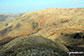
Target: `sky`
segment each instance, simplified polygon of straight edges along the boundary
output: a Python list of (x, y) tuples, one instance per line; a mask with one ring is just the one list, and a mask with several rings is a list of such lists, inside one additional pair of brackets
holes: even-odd
[(84, 0), (0, 0), (0, 13), (22, 13), (26, 12), (33, 11), (41, 9), (52, 8), (83, 8), (84, 6)]

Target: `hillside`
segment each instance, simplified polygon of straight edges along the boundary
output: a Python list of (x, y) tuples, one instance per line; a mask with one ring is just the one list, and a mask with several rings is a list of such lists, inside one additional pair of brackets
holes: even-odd
[(18, 14), (0, 14), (0, 30), (4, 29), (4, 27), (8, 25), (8, 23), (12, 22), (15, 18), (19, 16)]
[[(54, 48), (59, 49), (59, 50), (64, 52), (69, 51), (84, 51), (84, 8), (47, 8), (49, 9), (45, 9), (29, 12), (24, 13), (14, 19), (13, 18), (11, 22), (8, 22), (7, 26), (6, 24), (3, 24), (3, 26), (0, 30), (0, 42), (2, 43), (0, 43), (2, 50), (1, 48), (0, 52), (4, 52), (1, 54), (6, 54), (6, 51), (8, 56), (10, 53), (10, 56), (12, 55), (10, 52), (14, 53), (12, 54), (17, 56), (19, 55), (20, 56), (19, 52), (20, 53), (22, 54), (22, 52), (24, 49), (25, 48), (30, 48), (28, 47), (29, 46), (31, 46), (30, 47), (34, 45), (39, 47), (40, 44), (43, 44), (41, 45), (47, 47), (52, 48), (50, 47)], [(28, 45), (27, 47), (24, 45)], [(56, 56), (60, 56), (62, 55), (58, 55)], [(24, 55), (26, 56), (29, 54), (25, 55), (27, 54)], [(40, 37), (42, 39), (39, 39)], [(17, 48), (16, 49), (16, 50), (13, 49)], [(36, 51), (38, 49), (37, 47)], [(52, 50), (50, 49), (49, 49), (50, 51)], [(31, 50), (30, 54), (32, 52)], [(32, 39), (30, 38), (33, 37)], [(47, 44), (50, 43), (52, 44)], [(18, 47), (21, 46), (20, 48)], [(58, 52), (59, 52), (59, 51), (55, 51)], [(27, 41), (28, 39), (28, 43)], [(44, 39), (44, 43), (43, 41)], [(26, 53), (25, 51), (24, 53)], [(39, 35), (39, 38), (38, 37)]]
[[(51, 8), (47, 9), (44, 9), (32, 12), (25, 13), (21, 14), (21, 16), (17, 19), (10, 23), (9, 24), (9, 25), (4, 28), (7, 29), (8, 27), (8, 33), (6, 30), (7, 34), (5, 33), (1, 33), (1, 36), (8, 37), (6, 36), (11, 37), (13, 37), (23, 35), (27, 35), (37, 32), (39, 33), (36, 35), (41, 35), (47, 37), (53, 34), (54, 36), (55, 32), (57, 35), (57, 33), (66, 32), (72, 32), (79, 31), (83, 30), (84, 26), (84, 22), (83, 24), (84, 21), (83, 16), (84, 18), (84, 14), (83, 11), (84, 13), (84, 8), (73, 8), (75, 9), (72, 8), (68, 9), (70, 8), (64, 9), (60, 9)], [(6, 31), (4, 29), (1, 31)]]
[(14, 17), (14, 18), (19, 15), (15, 15), (7, 14), (0, 14), (0, 24), (3, 20), (4, 21), (8, 18)]

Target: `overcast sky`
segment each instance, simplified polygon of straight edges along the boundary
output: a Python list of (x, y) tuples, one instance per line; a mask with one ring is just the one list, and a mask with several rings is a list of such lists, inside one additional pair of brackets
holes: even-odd
[(33, 11), (41, 9), (50, 8), (80, 8), (84, 7), (84, 0), (0, 0), (0, 13), (22, 13), (30, 11)]

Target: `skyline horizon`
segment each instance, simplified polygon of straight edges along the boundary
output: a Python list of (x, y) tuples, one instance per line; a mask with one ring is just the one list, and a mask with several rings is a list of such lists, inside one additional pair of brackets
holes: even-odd
[(5, 13), (12, 14), (10, 13), (15, 14), (19, 14), (27, 12), (34, 11), (42, 9), (53, 8), (84, 8), (83, 4), (84, 6), (84, 0), (77, 0), (79, 1), (75, 0), (61, 0), (63, 1), (59, 0), (39, 0), (41, 1), (37, 0), (29, 0), (31, 1), (25, 0), (11, 0), (13, 1), (9, 0), (0, 0), (0, 14), (3, 13), (1, 14)]
[[(41, 9), (37, 9), (39, 10), (29, 11), (18, 13), (0, 13), (1, 14), (10, 14), (8, 15), (12, 14), (17, 15), (17, 14), (21, 14), (29, 12), (35, 12), (33, 11), (43, 10)], [(56, 8), (59, 9), (71, 9), (69, 8)], [(49, 8), (43, 8), (46, 9), (51, 9)], [(84, 8), (84, 7), (80, 7), (80, 8)], [(53, 9), (53, 8), (52, 7), (52, 9)], [(74, 9), (74, 8), (73, 7), (73, 9)]]

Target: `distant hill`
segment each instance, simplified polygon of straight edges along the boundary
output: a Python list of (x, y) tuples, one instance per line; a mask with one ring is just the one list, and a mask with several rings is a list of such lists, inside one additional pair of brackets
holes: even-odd
[(6, 14), (0, 14), (0, 22), (5, 20), (10, 17), (16, 17), (18, 15), (14, 15)]
[(18, 14), (0, 14), (0, 31), (3, 27), (4, 28), (5, 25), (8, 25), (8, 23), (12, 22), (15, 18), (19, 16)]

